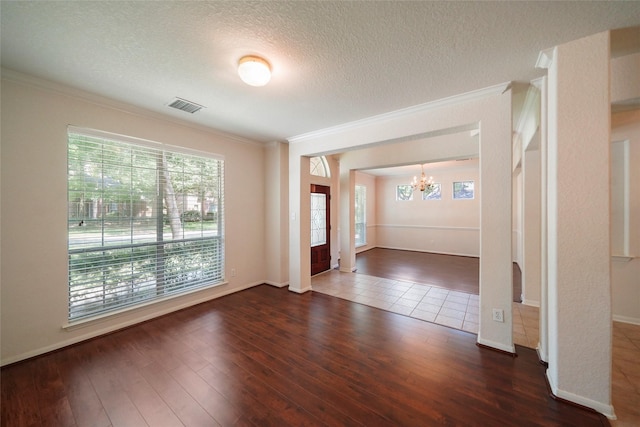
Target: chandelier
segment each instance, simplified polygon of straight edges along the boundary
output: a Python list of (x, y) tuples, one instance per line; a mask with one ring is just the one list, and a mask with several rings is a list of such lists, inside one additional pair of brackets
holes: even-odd
[(421, 177), (419, 181), (417, 177), (418, 176), (414, 176), (413, 180), (410, 185), (414, 191), (418, 189), (423, 192), (429, 193), (433, 190), (435, 186), (433, 181), (433, 177), (427, 178), (425, 174), (423, 165), (421, 165)]

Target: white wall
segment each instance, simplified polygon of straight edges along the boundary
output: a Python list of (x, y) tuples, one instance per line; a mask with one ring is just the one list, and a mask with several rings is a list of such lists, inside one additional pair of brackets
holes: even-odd
[[(474, 161), (471, 167), (442, 169), (425, 165), (425, 175), (433, 177), (434, 182), (441, 184), (442, 200), (422, 200), (422, 192), (415, 191), (412, 201), (396, 201), (396, 189), (398, 185), (407, 185), (414, 176), (405, 176), (379, 177), (377, 181), (377, 247), (479, 257), (479, 240), (480, 192), (478, 163)], [(474, 199), (453, 199), (453, 181), (474, 181), (475, 195)]]
[[(1, 333), (2, 337), (1, 362), (5, 364), (48, 351), (174, 310), (261, 283), (265, 280), (265, 189), (261, 177), (265, 175), (264, 152), (262, 146), (140, 110), (3, 70), (2, 91), (1, 228), (1, 282)], [(71, 330), (61, 328), (67, 323), (67, 125), (97, 129), (223, 155), (225, 159), (225, 218), (226, 272), (236, 269), (237, 275), (226, 284), (178, 297), (150, 306), (129, 311)]]
[[(611, 272), (613, 315), (614, 320), (622, 321), (640, 325), (640, 154), (640, 110), (614, 115), (613, 120), (612, 141), (625, 141), (628, 148), (628, 198), (626, 208), (628, 217), (625, 222), (623, 213), (624, 205), (624, 200), (612, 201), (612, 255), (622, 255), (622, 259), (614, 256), (611, 267)], [(614, 156), (612, 166), (612, 179), (621, 174), (625, 167), (619, 157)], [(628, 251), (623, 247), (626, 234)]]
[(549, 367), (546, 373), (552, 392), (557, 396), (594, 409), (610, 417), (614, 416), (611, 401), (611, 328), (610, 205), (610, 93), (609, 32), (604, 32), (555, 47), (553, 57), (549, 67), (548, 116), (548, 179), (547, 184), (548, 206), (548, 321)]

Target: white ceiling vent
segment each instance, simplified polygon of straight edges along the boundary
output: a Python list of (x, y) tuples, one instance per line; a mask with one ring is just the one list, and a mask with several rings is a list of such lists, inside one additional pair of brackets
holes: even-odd
[(168, 106), (173, 108), (193, 114), (194, 113), (205, 107), (201, 105), (195, 103), (181, 98), (176, 97), (173, 101), (168, 104)]

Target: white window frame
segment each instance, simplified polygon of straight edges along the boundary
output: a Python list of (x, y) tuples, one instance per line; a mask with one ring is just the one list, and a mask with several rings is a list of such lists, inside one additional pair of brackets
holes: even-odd
[[(69, 126), (68, 131), (68, 249), (69, 271), (68, 280), (69, 324), (79, 323), (225, 283), (224, 274), (224, 157), (120, 135)], [(194, 173), (186, 165), (203, 165), (197, 181), (207, 183), (197, 185), (202, 197), (214, 209), (202, 215), (183, 216), (183, 212), (194, 206), (192, 191), (185, 188), (180, 199), (174, 193), (174, 199), (183, 202), (173, 205), (180, 216), (167, 214), (166, 192), (161, 191), (166, 174), (160, 168), (175, 168), (169, 174), (172, 182), (180, 176), (184, 181)], [(139, 195), (142, 190), (131, 177), (128, 185), (108, 175), (109, 169), (120, 175), (140, 176), (144, 175), (155, 194), (145, 188), (147, 200), (155, 197), (153, 202), (144, 202), (144, 196)], [(84, 198), (81, 208), (74, 208), (79, 192), (84, 194), (89, 175), (93, 201), (90, 215), (86, 213)], [(117, 220), (107, 221), (107, 212), (120, 205), (131, 206), (115, 212)], [(172, 226), (168, 239), (165, 235), (166, 231), (165, 218), (179, 219)], [(166, 156), (185, 165), (182, 173), (171, 163), (165, 163)], [(119, 185), (117, 203), (113, 202), (116, 192), (107, 190), (110, 186)], [(131, 161), (122, 155), (122, 149), (131, 153)], [(132, 208), (136, 203), (145, 207), (138, 210)], [(179, 222), (181, 233), (173, 233)], [(198, 220), (202, 226), (189, 224)], [(205, 186), (211, 196), (205, 195)]]

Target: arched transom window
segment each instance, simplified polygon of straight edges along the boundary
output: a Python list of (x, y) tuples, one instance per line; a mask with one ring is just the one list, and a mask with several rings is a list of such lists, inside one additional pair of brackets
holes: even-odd
[(313, 175), (323, 177), (330, 177), (330, 173), (328, 163), (324, 155), (310, 158), (310, 174)]

